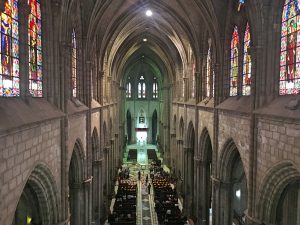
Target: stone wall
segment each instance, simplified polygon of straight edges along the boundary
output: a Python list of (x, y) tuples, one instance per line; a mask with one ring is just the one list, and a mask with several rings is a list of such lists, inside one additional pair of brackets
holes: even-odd
[[(33, 169), (39, 164), (44, 164), (51, 172), (55, 179), (56, 187), (61, 193), (61, 147), (60, 120), (53, 120), (51, 121), (24, 127), (15, 132), (4, 134), (0, 137), (0, 182), (1, 192), (0, 196), (1, 200), (0, 213), (0, 224), (6, 225), (10, 225), (14, 215), (16, 208), (24, 187)], [(61, 196), (59, 192), (57, 196)]]

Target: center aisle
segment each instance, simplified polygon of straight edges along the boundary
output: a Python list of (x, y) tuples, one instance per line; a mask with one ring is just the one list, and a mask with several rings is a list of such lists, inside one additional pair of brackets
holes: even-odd
[(138, 181), (137, 208), (137, 225), (158, 225), (157, 217), (154, 206), (153, 195), (153, 190), (151, 187), (151, 193), (149, 196), (147, 186), (146, 186), (143, 178), (142, 177), (142, 181)]

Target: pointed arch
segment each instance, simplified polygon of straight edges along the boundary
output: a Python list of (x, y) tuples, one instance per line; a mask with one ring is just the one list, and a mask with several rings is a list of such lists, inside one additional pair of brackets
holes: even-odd
[(276, 212), (279, 201), (282, 194), (285, 188), (290, 184), (295, 181), (300, 180), (300, 173), (297, 169), (292, 162), (286, 161), (285, 162), (281, 162), (276, 165), (269, 170), (263, 180), (259, 188), (259, 191), (257, 207), (256, 216), (263, 221), (269, 222), (271, 224), (276, 224)]
[(190, 121), (188, 127), (187, 133), (186, 140), (187, 147), (192, 148), (193, 153), (194, 151), (195, 135), (195, 131), (194, 126), (192, 121)]
[(247, 180), (245, 167), (238, 149), (237, 149), (236, 145), (232, 139), (229, 139), (224, 146), (222, 153), (220, 154), (219, 165), (219, 176), (221, 181), (224, 188), (221, 192), (220, 197), (221, 212), (220, 213), (221, 224), (232, 224), (233, 221), (240, 221), (245, 220), (245, 212), (248, 206), (247, 202), (248, 200), (248, 184)]
[[(227, 180), (231, 175), (232, 169), (231, 167), (238, 158), (240, 158), (240, 154), (238, 148), (237, 148), (235, 143), (234, 143), (233, 139), (229, 139), (224, 146), (224, 147), (220, 155), (219, 162), (220, 179)], [(243, 161), (242, 162), (243, 166), (243, 170), (246, 171), (245, 168)]]
[(210, 136), (207, 128), (205, 127), (202, 131), (200, 137), (199, 144), (199, 148), (198, 157), (204, 161), (211, 161), (212, 153), (212, 144)]
[[(57, 193), (59, 193), (55, 182), (55, 179), (50, 170), (46, 165), (42, 164), (38, 164), (32, 171), (26, 183), (21, 196), (16, 210), (14, 219), (16, 223), (24, 217), (24, 210), (26, 216), (31, 213), (36, 214), (31, 216), (31, 219), (41, 223), (47, 225), (55, 224), (59, 222), (61, 217), (59, 205), (60, 205)], [(32, 213), (33, 208), (30, 208), (30, 205), (36, 209), (36, 211)]]
[(81, 140), (77, 139), (74, 146), (73, 151), (69, 165), (69, 174), (71, 170), (73, 173), (74, 171), (73, 178), (74, 180), (71, 181), (76, 182), (82, 182), (84, 175), (84, 153)]

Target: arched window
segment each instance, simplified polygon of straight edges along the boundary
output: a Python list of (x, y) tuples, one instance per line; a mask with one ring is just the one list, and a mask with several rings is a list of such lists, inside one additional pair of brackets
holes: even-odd
[(146, 98), (146, 87), (145, 83), (144, 78), (142, 75), (139, 80), (141, 81), (138, 83), (138, 98)]
[(212, 73), (211, 66), (211, 50), (209, 47), (208, 51), (206, 63), (206, 97), (210, 97), (211, 95), (211, 77)]
[(241, 94), (245, 96), (251, 94), (251, 67), (252, 61), (251, 63), (250, 46), (250, 30), (249, 25), (247, 22), (246, 29), (244, 39), (244, 50), (243, 69), (243, 76), (242, 91), (243, 93)]
[[(299, 20), (300, 16), (300, 12), (299, 8), (298, 1), (292, 0), (286, 0), (283, 10), (282, 18), (281, 41), (280, 69), (280, 83), (279, 94), (281, 95), (298, 94), (300, 89), (300, 56), (299, 43), (300, 37), (299, 28), (300, 24)], [(298, 43), (296, 42), (298, 38)]]
[(41, 38), (42, 32), (41, 13), (40, 0), (28, 0), (28, 3), (31, 9), (28, 20), (28, 34), (29, 56), (29, 91), (33, 97), (43, 97), (42, 88), (43, 81), (42, 72), (42, 42)]
[(18, 0), (6, 0), (5, 5), (4, 12), (1, 13), (1, 49), (0, 47), (1, 55), (0, 78), (0, 96), (6, 96), (4, 97), (15, 96), (20, 96), (19, 79), (19, 41), (18, 18)]
[(141, 98), (142, 94), (142, 90), (141, 83), (138, 83), (138, 98)]
[(191, 90), (192, 88), (191, 97), (194, 98), (195, 98), (195, 88), (196, 84), (195, 73), (195, 63), (193, 63), (192, 68), (192, 74), (191, 79), (192, 77), (191, 84)]
[(131, 84), (132, 83), (128, 82), (126, 88), (126, 96), (127, 98), (131, 98)]
[(230, 96), (236, 96), (237, 94), (237, 90), (238, 72), (238, 47), (239, 39), (237, 27), (235, 26), (232, 37), (231, 44), (231, 48), (230, 67)]
[(156, 99), (158, 98), (158, 86), (157, 82), (156, 77), (154, 77), (153, 88), (153, 98)]
[(73, 28), (72, 35), (72, 76), (71, 81), (72, 87), (71, 85), (72, 91), (72, 95), (73, 97), (77, 97), (77, 51), (76, 36), (75, 31)]

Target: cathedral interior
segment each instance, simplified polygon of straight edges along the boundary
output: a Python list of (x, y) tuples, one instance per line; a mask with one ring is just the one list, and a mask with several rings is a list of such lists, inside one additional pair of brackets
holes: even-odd
[[(300, 96), (300, 0), (294, 0), (0, 0), (1, 17), (0, 74), (0, 225), (149, 225), (193, 225), (300, 225)], [(169, 190), (167, 201), (162, 200), (165, 190)]]

